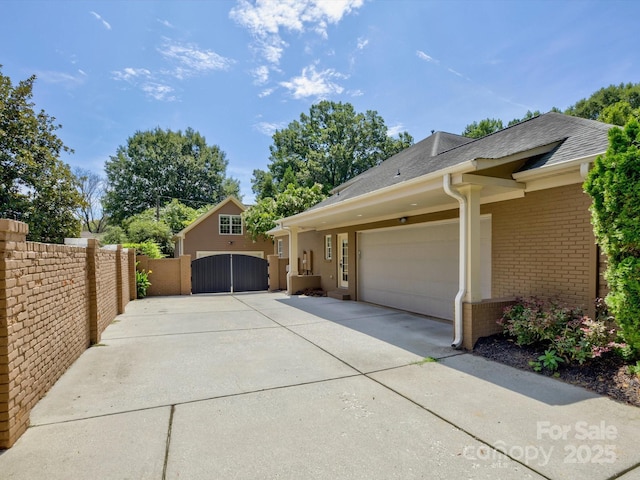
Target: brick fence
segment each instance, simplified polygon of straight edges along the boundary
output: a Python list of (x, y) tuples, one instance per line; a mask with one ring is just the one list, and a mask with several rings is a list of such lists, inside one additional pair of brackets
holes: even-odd
[(68, 239), (64, 245), (45, 244), (25, 241), (29, 226), (24, 223), (0, 218), (0, 448), (10, 448), (29, 425), (29, 412), (65, 371), (90, 345), (99, 343), (102, 332), (136, 295), (135, 274), (135, 252), (118, 246), (100, 247), (96, 239)]

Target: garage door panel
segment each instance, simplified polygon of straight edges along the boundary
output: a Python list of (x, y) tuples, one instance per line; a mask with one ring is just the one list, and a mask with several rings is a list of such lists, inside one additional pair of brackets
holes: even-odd
[[(458, 278), (459, 226), (456, 222), (440, 222), (415, 226), (406, 226), (383, 230), (360, 232), (358, 236), (359, 267), (359, 299), (369, 302), (447, 319), (453, 319), (453, 306), (458, 287)], [(490, 217), (483, 217), (481, 221), (481, 244), (483, 287), (483, 296), (489, 299), (491, 286), (491, 224)]]

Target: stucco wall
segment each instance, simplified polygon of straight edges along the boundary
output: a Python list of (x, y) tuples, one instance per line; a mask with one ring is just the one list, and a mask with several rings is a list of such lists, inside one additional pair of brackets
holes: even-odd
[(216, 251), (232, 253), (235, 252), (262, 251), (264, 260), (273, 252), (273, 243), (271, 239), (259, 239), (254, 242), (246, 233), (243, 226), (243, 231), (244, 235), (219, 235), (219, 215), (223, 214), (228, 215), (240, 215), (242, 211), (239, 206), (232, 202), (228, 202), (221, 207), (209, 216), (205, 218), (192, 229), (186, 232), (183, 242), (183, 250), (179, 254), (186, 255), (190, 255), (192, 260), (197, 259), (197, 251)]

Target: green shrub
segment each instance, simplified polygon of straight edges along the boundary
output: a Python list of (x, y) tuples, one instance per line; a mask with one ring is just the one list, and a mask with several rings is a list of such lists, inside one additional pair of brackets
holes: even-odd
[(123, 248), (134, 248), (137, 254), (142, 255), (148, 256), (150, 258), (155, 259), (164, 258), (165, 255), (161, 251), (159, 246), (153, 241), (147, 241), (140, 243), (127, 243), (123, 244)]
[(608, 258), (607, 270), (605, 274), (610, 290), (606, 300), (621, 330), (624, 340), (636, 354), (640, 351), (640, 148), (640, 123), (634, 119), (627, 123), (623, 129), (613, 127), (609, 132), (609, 146), (605, 154), (597, 158), (585, 181), (584, 189), (593, 199), (591, 210), (595, 236), (599, 245)]
[[(142, 298), (146, 297), (147, 291), (149, 286), (151, 286), (151, 282), (149, 280), (149, 276), (152, 272), (151, 270), (147, 271), (143, 270), (136, 270), (136, 280), (137, 294), (137, 298)], [(136, 262), (136, 267), (138, 266), (138, 262)]]
[[(518, 345), (537, 345), (546, 349), (545, 354), (549, 358), (557, 356), (567, 363), (582, 363), (591, 358), (596, 358), (611, 350), (622, 351), (626, 348), (625, 344), (618, 341), (619, 333), (612, 317), (608, 315), (604, 302), (600, 298), (596, 303), (596, 320), (583, 315), (579, 309), (562, 306), (557, 303), (544, 301), (536, 298), (528, 299), (519, 299), (515, 305), (506, 308), (498, 322), (503, 328), (504, 334), (514, 338)], [(545, 360), (539, 359), (539, 362), (533, 362), (538, 366), (550, 368), (544, 364)], [(547, 353), (553, 351), (553, 355)]]

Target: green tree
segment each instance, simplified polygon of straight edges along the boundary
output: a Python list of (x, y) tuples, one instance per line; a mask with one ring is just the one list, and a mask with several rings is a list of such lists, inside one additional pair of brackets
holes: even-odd
[(216, 145), (208, 146), (203, 136), (189, 128), (184, 133), (157, 128), (152, 131), (137, 132), (127, 140), (127, 145), (118, 147), (116, 154), (107, 161), (105, 165), (107, 180), (104, 210), (116, 224), (131, 216), (150, 208), (159, 208), (174, 198), (199, 206), (203, 204), (216, 204), (230, 194), (239, 195), (239, 184), (237, 180), (226, 177), (227, 160), (224, 152)]
[(640, 123), (633, 118), (623, 129), (615, 127), (609, 131), (609, 146), (605, 154), (597, 158), (585, 182), (584, 189), (593, 199), (591, 210), (595, 236), (599, 245), (607, 256), (608, 262), (605, 276), (610, 289), (606, 301), (621, 329), (625, 340), (636, 352), (640, 352), (640, 230), (639, 226), (640, 212)]
[(580, 100), (573, 105), (567, 108), (564, 113), (570, 115), (595, 120), (605, 121), (600, 117), (606, 108), (620, 102), (627, 102), (632, 110), (640, 108), (640, 83), (634, 84), (630, 83), (622, 84), (604, 87), (595, 92), (588, 98)]
[(621, 101), (608, 106), (603, 109), (599, 117), (602, 122), (620, 126), (624, 126), (628, 122), (633, 119), (640, 120), (640, 108), (634, 109), (627, 101)]
[(54, 123), (56, 119), (48, 115), (42, 110), (36, 114), (32, 100), (33, 87), (36, 77), (32, 76), (14, 86), (9, 78), (0, 72), (0, 217), (19, 220), (29, 224), (29, 239), (34, 241), (62, 243), (65, 237), (77, 237), (80, 233), (80, 221), (75, 214), (82, 204), (82, 199), (76, 188), (76, 180), (67, 164), (59, 159), (61, 152), (72, 152), (54, 133), (62, 126)]
[[(301, 114), (300, 119), (290, 123), (287, 128), (277, 131), (273, 136), (273, 143), (270, 147), (270, 163), (268, 169), (276, 191), (283, 192), (289, 183), (294, 183), (299, 186), (310, 187), (317, 183), (322, 185), (324, 193), (378, 164), (412, 144), (414, 139), (405, 131), (396, 139), (390, 137), (384, 121), (378, 113), (370, 110), (363, 113), (357, 113), (351, 104), (322, 101), (310, 107), (309, 114)], [(259, 190), (269, 177), (263, 172), (254, 172), (254, 189)], [(296, 182), (291, 182), (291, 175), (285, 181), (285, 176), (288, 169), (292, 172)], [(258, 198), (266, 198), (260, 189), (257, 193)]]
[(541, 112), (538, 110), (532, 112), (528, 110), (523, 118), (516, 118), (512, 120), (508, 123), (508, 126), (511, 126), (526, 120), (528, 120), (537, 116), (541, 115)]
[(172, 201), (164, 206), (160, 211), (160, 219), (166, 223), (174, 234), (179, 232), (195, 220), (200, 215), (198, 210), (183, 204), (176, 199), (172, 199)]
[(144, 216), (137, 216), (132, 218), (127, 228), (127, 237), (130, 243), (137, 243), (152, 242), (157, 244), (165, 255), (169, 256), (173, 256), (174, 250), (174, 245), (172, 240), (173, 234), (170, 227), (163, 221), (157, 221), (154, 219), (144, 218)]
[(504, 128), (501, 120), (499, 119), (486, 118), (478, 122), (474, 121), (474, 122), (466, 126), (461, 135), (471, 138), (480, 138), (500, 130)]
[(273, 175), (269, 172), (258, 169), (253, 170), (253, 177), (251, 181), (252, 185), (252, 192), (256, 195), (256, 199), (259, 200), (263, 198), (274, 197), (276, 194), (276, 188), (274, 184)]
[(247, 231), (254, 240), (262, 236), (266, 236), (266, 232), (275, 227), (277, 220), (300, 213), (315, 205), (321, 201), (326, 197), (320, 184), (316, 184), (311, 187), (297, 187), (291, 183), (282, 192), (276, 195), (275, 199), (268, 197), (262, 199), (253, 206), (243, 213), (243, 217), (245, 225)]

